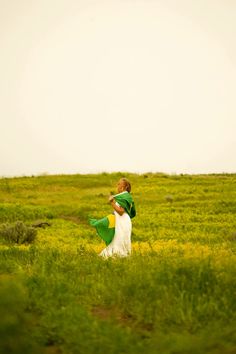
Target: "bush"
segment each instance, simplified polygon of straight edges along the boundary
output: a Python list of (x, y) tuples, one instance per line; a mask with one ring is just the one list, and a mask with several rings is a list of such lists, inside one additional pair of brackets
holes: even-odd
[(20, 244), (27, 243), (31, 243), (34, 241), (37, 234), (37, 230), (34, 228), (26, 225), (21, 221), (17, 221), (16, 223), (12, 224), (4, 224), (0, 230), (0, 238), (1, 238), (10, 243), (15, 243)]

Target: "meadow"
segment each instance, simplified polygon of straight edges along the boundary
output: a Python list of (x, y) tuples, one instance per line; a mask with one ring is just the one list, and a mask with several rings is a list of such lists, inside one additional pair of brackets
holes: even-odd
[[(29, 226), (43, 221), (49, 224), (38, 228), (35, 240), (31, 243), (15, 244), (0, 237), (0, 353), (29, 354), (137, 354), (188, 354), (232, 354), (236, 352), (236, 174), (186, 175), (169, 175), (161, 173), (132, 174), (119, 172), (110, 174), (37, 176), (0, 179), (0, 227), (20, 221)], [(137, 215), (133, 220), (132, 245), (132, 256), (125, 258), (102, 259), (97, 254), (106, 246), (88, 223), (88, 217), (100, 218), (110, 213), (111, 208), (107, 201), (109, 193), (115, 192), (118, 179), (124, 176), (131, 180), (133, 197), (136, 205)]]

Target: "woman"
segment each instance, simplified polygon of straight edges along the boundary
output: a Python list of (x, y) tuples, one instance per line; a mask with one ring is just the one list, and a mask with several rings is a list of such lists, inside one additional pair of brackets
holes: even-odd
[[(125, 178), (121, 178), (118, 183), (117, 188), (118, 194), (109, 197), (109, 201), (114, 211), (114, 214), (100, 220), (92, 219), (90, 220), (90, 224), (96, 227), (98, 233), (106, 242), (107, 246), (99, 255), (106, 258), (114, 255), (123, 257), (128, 256), (131, 252), (131, 236), (132, 226), (131, 219), (136, 215), (135, 206), (131, 194), (131, 185), (129, 181)], [(104, 231), (106, 235), (104, 238)], [(105, 232), (105, 226), (107, 229)], [(114, 231), (112, 232), (112, 226)], [(109, 235), (112, 233), (112, 236)], [(113, 223), (112, 218), (114, 221)]]

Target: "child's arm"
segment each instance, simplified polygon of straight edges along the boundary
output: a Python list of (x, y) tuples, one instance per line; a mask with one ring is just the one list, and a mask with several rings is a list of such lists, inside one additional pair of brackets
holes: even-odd
[(119, 215), (123, 215), (125, 211), (123, 207), (122, 209), (122, 207), (117, 205), (113, 196), (110, 196), (109, 198), (109, 202), (110, 202), (114, 210), (116, 210)]

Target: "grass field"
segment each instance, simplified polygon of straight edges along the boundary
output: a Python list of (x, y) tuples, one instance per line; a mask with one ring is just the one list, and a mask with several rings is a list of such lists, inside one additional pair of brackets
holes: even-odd
[[(103, 174), (96, 175), (68, 175), (7, 178), (0, 178), (0, 226), (20, 220), (29, 226), (39, 220), (48, 222), (50, 226), (38, 229), (35, 241), (31, 244), (14, 244), (0, 238), (0, 353), (33, 354), (72, 354), (76, 353), (107, 354), (117, 353), (174, 354), (191, 353), (232, 354), (236, 352), (236, 174), (206, 175), (172, 175), (147, 173), (142, 175), (124, 173)], [(116, 191), (116, 184), (121, 175), (131, 180), (133, 197), (136, 204), (137, 216), (133, 220), (132, 255), (124, 259), (101, 259), (97, 254), (105, 247), (92, 227), (88, 225), (88, 217), (101, 218), (111, 211), (107, 201), (108, 194)]]

